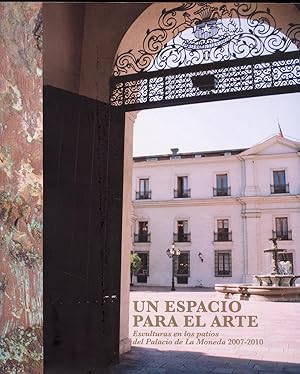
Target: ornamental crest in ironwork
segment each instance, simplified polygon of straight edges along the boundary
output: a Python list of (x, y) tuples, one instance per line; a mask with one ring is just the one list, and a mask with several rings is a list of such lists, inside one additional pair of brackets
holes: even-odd
[(228, 12), (226, 6), (222, 6), (220, 9), (222, 13), (220, 14), (217, 8), (205, 4), (198, 10), (194, 12), (195, 18), (192, 19), (189, 13), (185, 12), (183, 15), (185, 19), (185, 23), (181, 25), (182, 27), (190, 25), (194, 27), (187, 27), (183, 30), (179, 27), (175, 29), (173, 33), (174, 37), (174, 43), (176, 43), (175, 39), (179, 36), (181, 40), (176, 42), (180, 44), (186, 49), (192, 51), (202, 49), (208, 49), (214, 47), (218, 47), (230, 42), (233, 36), (241, 32), (242, 32), (241, 23), (239, 17), (234, 19), (232, 18), (225, 18), (222, 16)]
[(290, 23), (285, 35), (281, 32), (281, 28), (276, 25), (276, 21), (268, 7), (264, 10), (255, 3), (243, 3), (225, 4), (217, 7), (204, 3), (183, 3), (179, 6), (168, 10), (163, 9), (158, 20), (158, 27), (147, 31), (143, 43), (143, 48), (135, 53), (131, 50), (117, 56), (114, 72), (115, 76), (127, 74), (134, 72), (152, 71), (234, 59), (252, 57), (281, 52), (296, 50), (300, 48), (300, 24)]

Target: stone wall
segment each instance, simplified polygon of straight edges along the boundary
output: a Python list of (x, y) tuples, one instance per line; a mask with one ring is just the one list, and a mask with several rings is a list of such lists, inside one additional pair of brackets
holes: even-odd
[(0, 373), (42, 373), (42, 22), (41, 3), (3, 2), (0, 5), (0, 173), (0, 342)]

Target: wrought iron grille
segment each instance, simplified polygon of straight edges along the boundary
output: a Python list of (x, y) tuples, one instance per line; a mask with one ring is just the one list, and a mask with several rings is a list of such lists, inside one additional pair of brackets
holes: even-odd
[[(159, 107), (197, 102), (202, 102), (231, 99), (238, 97), (249, 97), (300, 91), (300, 52), (296, 51), (256, 57), (184, 67), (180, 68), (115, 77), (111, 78), (111, 105), (117, 107), (128, 110), (134, 110), (152, 107)], [(215, 83), (214, 88), (209, 89), (193, 84), (193, 78), (206, 75), (214, 78)]]
[(217, 242), (232, 241), (232, 232), (224, 231), (217, 231), (219, 232), (214, 232), (214, 241)]
[(271, 193), (271, 194), (284, 193), (289, 193), (289, 184), (278, 184), (280, 185), (276, 184), (278, 185), (270, 185)]
[(272, 230), (272, 238), (280, 240), (292, 240), (292, 230), (284, 231), (280, 231)]
[(217, 188), (213, 187), (213, 196), (231, 196), (231, 187), (227, 187)]
[(142, 265), (141, 263), (141, 267), (135, 272), (135, 274), (137, 277), (137, 282), (140, 283), (147, 283), (147, 278), (149, 275), (149, 252), (136, 252), (141, 259)]
[(151, 234), (149, 233), (137, 233), (139, 234), (134, 234), (134, 242), (137, 243), (150, 243), (151, 238)]
[(191, 233), (173, 233), (173, 241), (176, 242), (190, 242), (191, 240)]
[(189, 189), (182, 190), (178, 190), (174, 189), (174, 198), (187, 198), (191, 197), (191, 190)]
[(150, 190), (148, 191), (136, 191), (136, 200), (152, 199), (151, 198), (151, 192)]
[(215, 251), (215, 277), (231, 277), (232, 275), (232, 258), (231, 251)]
[(190, 275), (190, 252), (188, 251), (181, 251), (180, 255), (177, 257), (177, 261), (175, 263), (175, 275), (177, 278), (177, 283), (179, 277), (189, 277)]
[(178, 6), (162, 10), (157, 22), (157, 26), (152, 29), (145, 30), (145, 35), (136, 51), (132, 49), (121, 53), (117, 56), (114, 69), (114, 76), (158, 70), (163, 70), (206, 63), (248, 58), (281, 52), (286, 52), (300, 47), (299, 32), (300, 24), (288, 23), (284, 35), (281, 31), (284, 25), (278, 24), (269, 7), (253, 3), (238, 3), (222, 4), (216, 7), (207, 3), (191, 2), (185, 2)]

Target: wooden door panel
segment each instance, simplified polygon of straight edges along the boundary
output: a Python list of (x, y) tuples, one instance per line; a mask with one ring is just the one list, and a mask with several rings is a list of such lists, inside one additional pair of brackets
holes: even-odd
[[(123, 140), (124, 114), (110, 115), (110, 105), (46, 85), (44, 89), (44, 257), (44, 327), (45, 373), (59, 372), (78, 373), (100, 373), (118, 360), (119, 338), (120, 262), (122, 202)], [(122, 122), (111, 122), (120, 118)], [(114, 137), (120, 129), (118, 136)]]

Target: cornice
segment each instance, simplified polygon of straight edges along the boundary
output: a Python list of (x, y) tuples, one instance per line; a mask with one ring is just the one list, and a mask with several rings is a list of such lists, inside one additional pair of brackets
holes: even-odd
[(242, 217), (245, 218), (260, 218), (261, 216), (261, 212), (257, 210), (252, 210), (254, 211), (248, 211), (242, 212)]
[(250, 160), (257, 159), (255, 160), (264, 159), (277, 159), (296, 158), (300, 157), (300, 152), (289, 152), (291, 153), (271, 154), (262, 154), (242, 155), (220, 156), (210, 157), (190, 158), (171, 160), (144, 161), (140, 162), (133, 162), (133, 168), (135, 169), (149, 167), (163, 167), (167, 166), (190, 165), (206, 164), (215, 163), (226, 163), (239, 162), (243, 160)]
[(264, 141), (249, 148), (240, 154), (241, 158), (242, 157), (250, 155), (256, 155), (275, 144), (280, 144), (289, 147), (295, 151), (293, 152), (298, 152), (299, 150), (300, 143), (291, 140), (283, 137), (278, 136), (280, 135), (276, 135)]
[(133, 207), (136, 208), (160, 207), (167, 207), (165, 206), (172, 207), (178, 207), (182, 206), (185, 207), (189, 206), (210, 205), (237, 205), (238, 203), (235, 198), (231, 197), (226, 197), (228, 198), (215, 198), (199, 199), (169, 200), (153, 201), (133, 202)]
[(284, 153), (278, 154), (280, 153), (272, 154), (261, 154), (243, 155), (237, 155), (237, 158), (240, 160), (244, 160), (263, 159), (273, 159), (292, 158), (296, 158), (297, 154), (299, 157), (300, 153), (298, 152), (291, 152), (289, 153)]
[(288, 203), (299, 202), (300, 200), (300, 195), (285, 194), (275, 195), (261, 196), (241, 196), (235, 199), (238, 201), (245, 204), (262, 203), (260, 204), (267, 203)]
[(182, 165), (191, 164), (189, 165), (196, 164), (214, 163), (217, 162), (217, 163), (224, 162), (235, 162), (239, 161), (237, 155), (232, 155), (230, 156), (222, 156), (208, 157), (190, 158), (171, 160), (164, 160), (150, 161), (134, 162), (133, 164), (133, 168), (156, 167), (171, 166)]
[(166, 200), (136, 201), (133, 202), (133, 208), (142, 208), (179, 207), (204, 206), (232, 205), (247, 204), (257, 204), (296, 203), (300, 202), (300, 195), (282, 195), (280, 196), (252, 196), (230, 197), (219, 197), (199, 199)]

